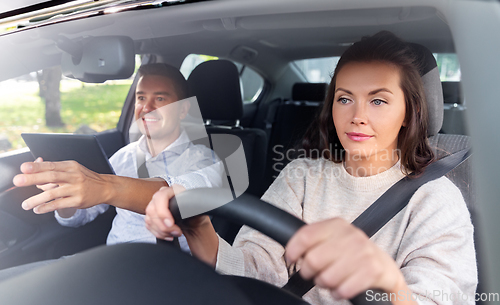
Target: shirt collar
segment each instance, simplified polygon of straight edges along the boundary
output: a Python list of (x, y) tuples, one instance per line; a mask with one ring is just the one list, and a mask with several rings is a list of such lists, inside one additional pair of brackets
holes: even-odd
[[(190, 144), (190, 140), (187, 134), (182, 127), (179, 137), (173, 142), (169, 145), (161, 152), (157, 156), (157, 157), (164, 154), (168, 152), (173, 153), (179, 155), (183, 153), (187, 149), (189, 144)], [(147, 159), (152, 158), (152, 157), (147, 146), (146, 137), (145, 135), (142, 135), (138, 141), (139, 149), (144, 152)]]

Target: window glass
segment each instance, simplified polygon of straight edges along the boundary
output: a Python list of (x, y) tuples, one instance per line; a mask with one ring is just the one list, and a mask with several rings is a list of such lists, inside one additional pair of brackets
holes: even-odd
[[(249, 67), (237, 62), (233, 62), (237, 68), (240, 74), (241, 87), (242, 91), (242, 98), (245, 103), (251, 103), (255, 101), (260, 95), (262, 91), (264, 84), (264, 80), (259, 74)], [(212, 56), (196, 54), (189, 54), (184, 60), (181, 66), (180, 70), (183, 75), (187, 79), (194, 68), (203, 62), (210, 60), (217, 60), (220, 58)]]
[[(115, 128), (119, 119), (124, 102), (134, 76), (125, 80), (114, 80), (99, 84), (85, 83), (62, 76), (59, 65), (0, 82), (0, 153), (21, 148), (26, 146), (20, 135), (24, 132), (63, 133), (95, 133), (110, 129)], [(136, 67), (140, 66), (140, 58), (136, 59)]]
[[(325, 58), (318, 58), (293, 61), (293, 63), (300, 71), (308, 82), (314, 83), (319, 82), (324, 82), (329, 83), (334, 71), (340, 57), (329, 57)], [(460, 81), (461, 79), (460, 65), (456, 54), (448, 53), (433, 53), (434, 56), (437, 62), (441, 81)]]
[(456, 54), (448, 53), (433, 53), (434, 56), (437, 62), (440, 74), (440, 78), (442, 82), (447, 81), (461, 81), (461, 73), (458, 58)]
[(219, 58), (214, 56), (195, 54), (189, 54), (183, 61), (182, 65), (181, 63), (180, 71), (186, 79), (187, 79), (192, 71), (200, 64), (206, 61), (213, 60), (218, 60)]
[(247, 66), (244, 66), (242, 72), (240, 69), (240, 77), (242, 84), (243, 90), (242, 95), (243, 93), (243, 101), (247, 103), (251, 103), (255, 101), (260, 95), (264, 86), (264, 81), (262, 77), (256, 72), (252, 69)]
[(311, 83), (320, 83), (318, 82), (330, 83), (335, 68), (340, 58), (341, 57), (336, 56), (334, 57), (318, 58), (299, 60), (294, 61), (293, 63), (299, 70), (303, 75), (306, 80)]

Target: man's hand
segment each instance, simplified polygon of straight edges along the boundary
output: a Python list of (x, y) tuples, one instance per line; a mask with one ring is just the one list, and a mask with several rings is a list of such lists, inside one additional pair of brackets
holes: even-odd
[(332, 295), (337, 299), (349, 299), (370, 288), (378, 288), (390, 293), (405, 289), (409, 290), (402, 274), (392, 258), (371, 241), (362, 231), (344, 220), (339, 218), (335, 218), (302, 227), (290, 240), (286, 248), (286, 260), (290, 263), (296, 262), (302, 259), (299, 272), (304, 279), (313, 279), (318, 286), (331, 289)]
[(146, 209), (146, 216), (145, 218), (146, 226), (157, 238), (171, 240), (175, 237), (179, 237), (183, 234), (190, 235), (196, 234), (195, 230), (200, 227), (206, 225), (206, 221), (210, 222), (209, 216), (200, 216), (192, 217), (181, 224), (175, 224), (175, 221), (169, 209), (169, 200), (174, 196), (179, 194), (185, 190), (185, 188), (179, 185), (174, 185), (171, 187), (162, 187), (159, 191), (154, 194), (152, 199)]
[(23, 209), (27, 210), (31, 209), (38, 214), (46, 213), (65, 208), (87, 208), (107, 201), (110, 197), (109, 183), (106, 175), (97, 174), (74, 161), (50, 162), (38, 162), (42, 160), (37, 160), (37, 162), (26, 162), (21, 165), (21, 171), (23, 174), (16, 175), (13, 180), (14, 185), (21, 187), (35, 185), (43, 191), (42, 193), (26, 199), (22, 204)]
[(159, 239), (171, 240), (175, 237), (179, 237), (184, 233), (192, 254), (209, 265), (215, 268), (218, 248), (218, 237), (212, 225), (209, 217), (205, 215), (192, 217), (186, 220), (181, 224), (175, 224), (173, 217), (169, 209), (169, 200), (174, 196), (185, 190), (182, 186), (174, 185), (171, 187), (164, 187), (154, 194), (150, 202), (146, 208), (146, 218), (145, 216), (146, 227)]

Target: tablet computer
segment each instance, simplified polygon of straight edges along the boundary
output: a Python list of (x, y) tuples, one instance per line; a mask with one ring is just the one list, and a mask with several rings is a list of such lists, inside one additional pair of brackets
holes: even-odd
[(76, 161), (87, 168), (95, 172), (102, 174), (115, 174), (104, 151), (96, 136), (87, 134), (47, 133), (22, 133), (21, 135), (35, 159), (41, 157), (45, 161), (61, 161), (72, 160)]

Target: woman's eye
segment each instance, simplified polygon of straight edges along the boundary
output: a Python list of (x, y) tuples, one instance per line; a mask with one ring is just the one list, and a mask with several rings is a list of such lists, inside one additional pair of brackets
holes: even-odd
[(347, 104), (351, 101), (349, 99), (345, 98), (339, 98), (338, 101), (342, 104)]
[(384, 101), (379, 99), (375, 99), (377, 100), (373, 100), (372, 103), (377, 106), (381, 105), (387, 102)]

